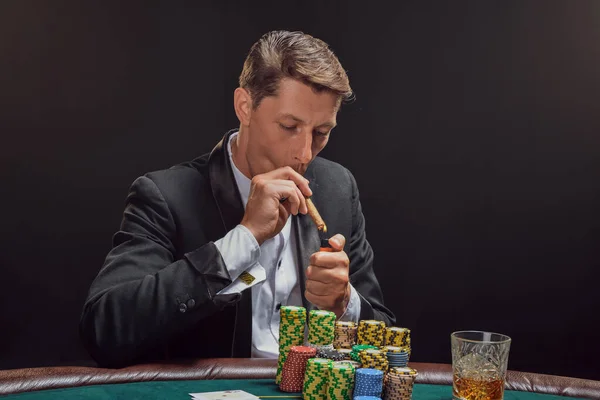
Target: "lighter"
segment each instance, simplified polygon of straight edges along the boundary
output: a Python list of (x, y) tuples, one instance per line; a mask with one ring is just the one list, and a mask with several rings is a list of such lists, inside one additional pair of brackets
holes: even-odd
[(333, 249), (329, 243), (329, 239), (321, 239), (320, 247), (319, 251), (326, 252), (333, 252)]

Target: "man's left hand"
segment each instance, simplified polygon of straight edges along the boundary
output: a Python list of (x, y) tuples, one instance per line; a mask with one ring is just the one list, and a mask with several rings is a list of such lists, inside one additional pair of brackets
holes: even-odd
[(350, 299), (351, 291), (349, 280), (349, 259), (347, 255), (343, 250), (345, 243), (345, 237), (339, 233), (329, 239), (329, 243), (333, 249), (332, 253), (320, 251), (311, 255), (310, 264), (306, 271), (306, 280), (305, 295), (306, 299), (319, 308), (325, 310), (334, 312), (338, 318), (343, 315)]

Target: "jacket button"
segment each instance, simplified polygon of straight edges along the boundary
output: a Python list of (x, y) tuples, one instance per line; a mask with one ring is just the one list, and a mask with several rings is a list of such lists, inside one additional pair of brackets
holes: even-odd
[(181, 303), (179, 306), (179, 310), (181, 313), (185, 313), (187, 311), (187, 307), (185, 303)]
[(191, 309), (192, 308), (196, 305), (194, 304), (196, 304), (194, 299), (189, 299), (187, 302), (187, 307)]

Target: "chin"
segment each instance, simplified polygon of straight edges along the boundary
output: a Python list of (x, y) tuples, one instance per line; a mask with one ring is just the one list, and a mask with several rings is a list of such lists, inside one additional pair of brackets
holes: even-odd
[(297, 172), (303, 176), (307, 169), (309, 164), (284, 164), (279, 167), (273, 167), (273, 170), (279, 168), (285, 167), (289, 167), (296, 171)]
[(299, 174), (304, 175), (307, 169), (308, 165), (303, 165), (296, 168), (294, 168)]

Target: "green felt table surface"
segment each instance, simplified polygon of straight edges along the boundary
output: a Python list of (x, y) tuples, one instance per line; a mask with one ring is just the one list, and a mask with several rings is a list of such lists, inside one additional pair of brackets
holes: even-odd
[[(216, 391), (231, 389), (239, 389), (258, 396), (280, 396), (293, 394), (280, 392), (272, 379), (257, 379), (253, 380), (195, 380), (173, 381), (159, 381), (98, 385), (70, 388), (46, 390), (1, 396), (1, 399), (37, 400), (56, 399), (62, 399), (66, 400), (77, 399), (87, 400), (92, 399), (130, 400), (135, 399), (151, 400), (156, 399), (181, 399), (190, 400), (189, 393), (194, 393)], [(452, 390), (450, 386), (440, 385), (416, 384), (413, 391), (412, 400), (437, 400), (444, 399), (448, 400), (452, 398)], [(574, 399), (560, 396), (514, 391), (505, 391), (504, 400), (537, 400)]]

